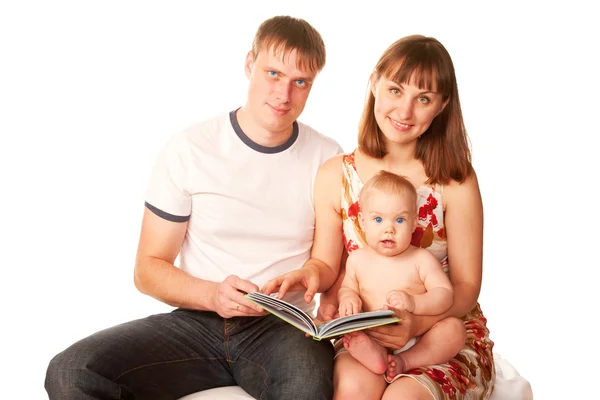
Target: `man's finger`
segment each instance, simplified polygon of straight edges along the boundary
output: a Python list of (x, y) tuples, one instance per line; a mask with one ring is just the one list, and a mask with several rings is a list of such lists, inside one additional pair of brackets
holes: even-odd
[(254, 292), (259, 290), (258, 286), (251, 282), (240, 278), (236, 279), (238, 280), (235, 280), (233, 285), (235, 289), (236, 289), (245, 293), (249, 293)]

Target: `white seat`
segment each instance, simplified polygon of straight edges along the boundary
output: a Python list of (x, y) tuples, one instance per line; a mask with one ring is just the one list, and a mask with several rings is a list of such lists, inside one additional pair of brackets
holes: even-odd
[(230, 386), (224, 387), (216, 388), (195, 393), (185, 396), (178, 400), (193, 400), (212, 399), (241, 400), (254, 399), (242, 389), (238, 386)]
[[(500, 355), (495, 353), (494, 358), (496, 369), (496, 381), (494, 390), (490, 400), (533, 400), (533, 395), (531, 387), (528, 381), (520, 375), (516, 369), (507, 361), (503, 359)], [(254, 399), (238, 386), (225, 387), (217, 388), (191, 394), (181, 398), (178, 400), (199, 400), (208, 399), (241, 400)]]

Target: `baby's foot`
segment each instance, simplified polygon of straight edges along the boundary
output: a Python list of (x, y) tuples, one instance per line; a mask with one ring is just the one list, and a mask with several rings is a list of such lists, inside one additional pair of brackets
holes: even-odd
[(378, 374), (382, 374), (386, 371), (387, 365), (387, 350), (373, 340), (362, 331), (346, 334), (343, 338), (344, 347), (352, 356), (372, 372)]
[(388, 364), (386, 374), (386, 378), (388, 382), (391, 382), (395, 376), (404, 372), (405, 372), (405, 364), (403, 358), (399, 355), (388, 354), (387, 358), (388, 360)]

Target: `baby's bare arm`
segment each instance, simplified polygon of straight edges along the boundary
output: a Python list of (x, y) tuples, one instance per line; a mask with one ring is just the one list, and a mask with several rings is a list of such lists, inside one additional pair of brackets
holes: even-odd
[(449, 309), (453, 303), (453, 290), (452, 285), (448, 277), (444, 272), (440, 263), (428, 250), (420, 249), (418, 260), (419, 274), (421, 279), (424, 284), (426, 292), (422, 294), (414, 296), (414, 309), (413, 313), (417, 315), (438, 315), (443, 313)]

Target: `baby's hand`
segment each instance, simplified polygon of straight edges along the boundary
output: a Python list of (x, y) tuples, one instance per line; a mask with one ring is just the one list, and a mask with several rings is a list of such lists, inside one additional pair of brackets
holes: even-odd
[(353, 297), (352, 298), (348, 298), (341, 301), (339, 307), (339, 316), (341, 317), (349, 315), (357, 314), (361, 311), (362, 303), (359, 297)]
[(410, 312), (414, 312), (415, 306), (414, 297), (404, 291), (400, 290), (391, 290), (388, 294), (386, 299), (387, 303), (395, 308), (402, 309)]

